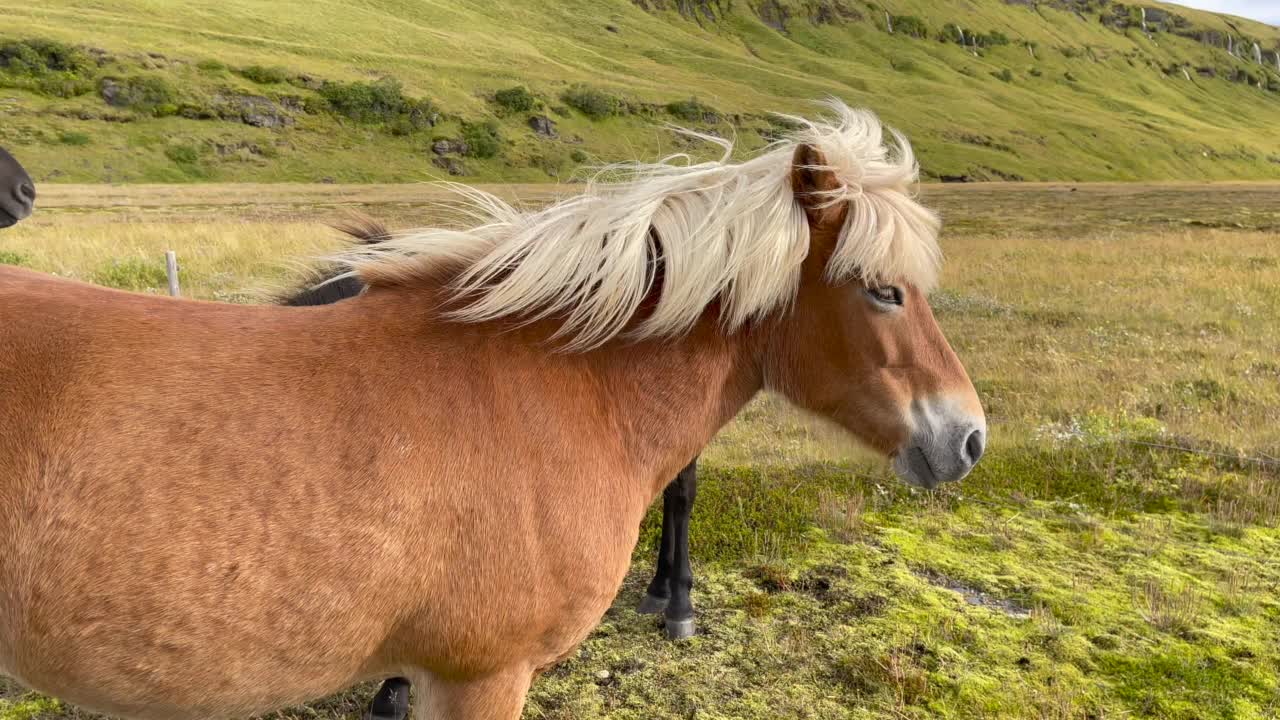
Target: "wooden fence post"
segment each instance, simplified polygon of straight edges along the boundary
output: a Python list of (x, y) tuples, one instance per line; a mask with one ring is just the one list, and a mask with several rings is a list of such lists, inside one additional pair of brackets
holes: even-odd
[(174, 297), (180, 297), (178, 266), (175, 252), (171, 250), (166, 252), (166, 269), (167, 273), (169, 294)]

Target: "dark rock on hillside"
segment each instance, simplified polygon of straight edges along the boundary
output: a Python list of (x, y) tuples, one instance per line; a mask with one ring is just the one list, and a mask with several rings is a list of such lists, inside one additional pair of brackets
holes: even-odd
[(723, 5), (728, 5), (728, 0), (632, 0), (633, 4), (648, 12), (662, 11), (674, 9), (683, 17), (701, 22), (705, 19), (712, 22), (716, 21), (718, 16), (726, 14)]
[(288, 126), (294, 124), (294, 119), (284, 112), (282, 108), (267, 98), (259, 96), (242, 96), (235, 101), (239, 105), (241, 121), (253, 127), (274, 128)]
[(469, 147), (465, 141), (458, 139), (442, 139), (434, 141), (431, 147), (432, 152), (439, 156), (443, 156), (451, 154), (459, 154), (463, 155), (467, 154)]
[(293, 84), (307, 89), (319, 91), (323, 86), (323, 80), (302, 72), (289, 80)]
[[(295, 119), (273, 100), (262, 96), (231, 94), (216, 94), (211, 99), (211, 104), (207, 111), (221, 119), (231, 121), (238, 121), (251, 126), (272, 129), (293, 126)], [(205, 109), (194, 108), (191, 113), (183, 113), (189, 117), (204, 117)]]
[(827, 24), (831, 25), (862, 20), (864, 16), (860, 12), (844, 2), (844, 0), (817, 0), (813, 2), (805, 3), (810, 22), (817, 25)]
[(454, 176), (466, 175), (467, 171), (462, 161), (456, 158), (440, 156), (433, 158), (432, 162), (435, 166), (445, 170), (449, 175)]
[(547, 137), (556, 137), (557, 133), (555, 123), (550, 119), (544, 115), (534, 115), (529, 118), (528, 123), (529, 127), (537, 134)]
[(227, 143), (227, 144), (216, 142), (213, 145), (215, 152), (219, 157), (225, 157), (235, 155), (244, 156), (248, 155), (253, 156), (261, 156), (265, 154), (263, 148), (257, 144), (247, 141), (240, 141), (233, 143)]
[(108, 105), (114, 106), (118, 106), (123, 103), (122, 96), (123, 88), (115, 80), (109, 79), (103, 79), (100, 84), (100, 94), (102, 98)]
[(790, 11), (777, 0), (766, 0), (755, 7), (757, 15), (765, 25), (779, 32), (786, 33), (786, 24), (790, 17)]

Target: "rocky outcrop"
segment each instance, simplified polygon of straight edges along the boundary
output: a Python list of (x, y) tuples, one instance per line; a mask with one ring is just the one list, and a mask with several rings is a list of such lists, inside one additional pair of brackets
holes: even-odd
[(433, 165), (446, 171), (450, 176), (459, 176), (467, 174), (467, 170), (465, 165), (460, 159), (452, 157), (437, 156), (431, 160)]
[(273, 129), (291, 126), (295, 123), (294, 119), (283, 107), (267, 97), (252, 95), (228, 94), (217, 94), (212, 99), (212, 106), (218, 117), (225, 120), (238, 120), (244, 124), (256, 127)]
[(557, 133), (555, 124), (551, 119), (544, 115), (533, 115), (528, 120), (529, 127), (538, 135), (550, 138), (556, 137)]
[(432, 144), (431, 149), (434, 154), (441, 157), (452, 154), (465, 155), (469, 149), (468, 143), (460, 139), (437, 139)]

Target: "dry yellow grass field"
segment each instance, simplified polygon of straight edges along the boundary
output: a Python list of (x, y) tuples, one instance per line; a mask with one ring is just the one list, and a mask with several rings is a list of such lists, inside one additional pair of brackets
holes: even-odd
[[(634, 569), (614, 608), (577, 656), (535, 683), (525, 717), (549, 720), (623, 718), (1259, 718), (1280, 716), (1280, 330), (1280, 184), (1043, 185), (924, 186), (924, 198), (943, 212), (946, 271), (931, 304), (978, 387), (992, 424), (988, 455), (969, 480), (931, 495), (906, 490), (836, 431), (767, 397), (755, 402), (707, 448), (692, 534), (701, 633), (687, 644), (667, 644), (651, 620), (630, 613), (650, 570), (657, 520), (646, 521)], [(254, 303), (295, 282), (307, 258), (332, 250), (342, 239), (325, 224), (360, 210), (401, 229), (439, 221), (441, 192), (428, 186), (45, 186), (32, 221), (0, 234), (0, 260), (145, 292), (164, 292), (163, 252), (177, 251), (186, 295)], [(0, 720), (86, 717), (73, 709), (0, 681)], [(373, 690), (365, 687), (273, 718), (355, 718)], [(574, 188), (508, 187), (501, 192), (533, 202)]]

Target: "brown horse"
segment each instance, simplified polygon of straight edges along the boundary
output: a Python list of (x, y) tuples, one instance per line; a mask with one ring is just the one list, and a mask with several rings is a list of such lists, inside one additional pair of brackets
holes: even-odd
[(5, 228), (13, 225), (30, 215), (33, 211), (36, 194), (34, 183), (28, 173), (14, 157), (2, 148), (0, 148), (0, 228)]
[(636, 166), (628, 176), (535, 212), (521, 213), (486, 195), (470, 192), (485, 220), (470, 231), (426, 230), (345, 255), (369, 290), (350, 301), (317, 307), (239, 306), (124, 293), (14, 268), (0, 272), (0, 670), (45, 693), (109, 714), (141, 718), (232, 718), (304, 701), (370, 678), (408, 676), (423, 693), (414, 710), (420, 718), (516, 719), (533, 676), (571, 652), (610, 606), (629, 564), (642, 515), (668, 481), (754, 394), (767, 387), (838, 423), (887, 456), (906, 481), (926, 487), (965, 476), (981, 454), (985, 425), (974, 387), (932, 317), (925, 294), (938, 273), (937, 221), (908, 194), (917, 169), (904, 139), (893, 154), (875, 118), (834, 103), (835, 120), (801, 124), (791, 137), (749, 161)]
[[(689, 559), (688, 530), (696, 488), (696, 458), (672, 480), (663, 493), (663, 518), (656, 573), (637, 611), (642, 614), (664, 613), (667, 636), (672, 640), (692, 638), (694, 629), (693, 607), (691, 601), (693, 577)], [(318, 282), (296, 289), (278, 298), (279, 303), (290, 306), (311, 306), (329, 304), (357, 297), (365, 290), (364, 284), (339, 266), (326, 271)], [(382, 683), (364, 716), (366, 720), (402, 720), (407, 716), (410, 684), (406, 678), (388, 678)], [(392, 234), (380, 223), (367, 217), (338, 227), (357, 242), (370, 245), (389, 240)]]
[[(663, 494), (663, 518), (655, 574), (637, 610), (640, 614), (664, 614), (667, 638), (674, 640), (687, 639), (694, 634), (695, 624), (691, 593), (694, 581), (690, 560), (688, 534), (692, 511), (696, 496), (697, 458), (693, 459), (668, 485)], [(365, 285), (356, 277), (345, 272), (346, 268), (335, 266), (325, 270), (317, 281), (279, 296), (276, 301), (287, 306), (309, 306), (329, 304), (356, 297), (364, 291)], [(358, 244), (373, 245), (390, 240), (393, 234), (380, 222), (364, 217), (337, 227)], [(379, 698), (404, 697), (402, 678), (379, 691)], [(393, 707), (393, 702), (374, 702), (378, 707)]]

